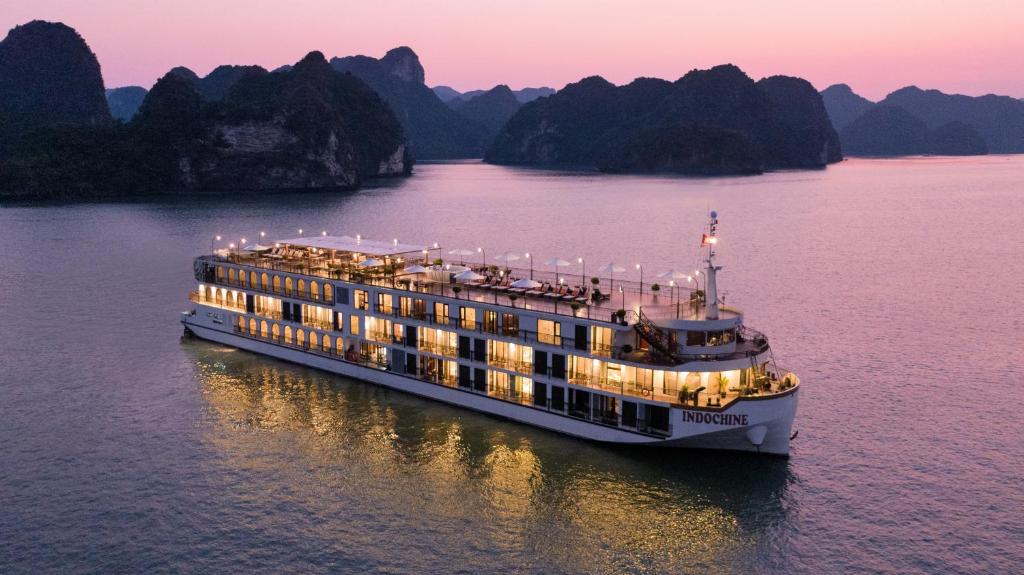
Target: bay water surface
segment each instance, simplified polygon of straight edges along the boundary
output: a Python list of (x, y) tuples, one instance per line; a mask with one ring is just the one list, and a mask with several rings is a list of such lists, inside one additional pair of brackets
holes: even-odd
[[(991, 156), (965, 159), (850, 160), (824, 170), (714, 179), (615, 176), (512, 169), (475, 163), (419, 164), (413, 177), (354, 192), (160, 198), (134, 202), (0, 206), (0, 573), (250, 572), (529, 573), (1022, 573), (1024, 562), (1024, 156)], [(791, 459), (684, 451), (616, 449), (580, 441), (206, 342), (182, 338), (178, 313), (189, 308), (193, 256), (209, 252), (214, 234), (224, 241), (328, 233), (532, 254), (536, 259), (585, 257), (590, 275), (603, 263), (643, 264), (646, 281), (663, 270), (695, 268), (702, 225), (709, 207), (720, 212), (720, 288), (771, 341), (777, 362), (799, 374), (803, 384)]]

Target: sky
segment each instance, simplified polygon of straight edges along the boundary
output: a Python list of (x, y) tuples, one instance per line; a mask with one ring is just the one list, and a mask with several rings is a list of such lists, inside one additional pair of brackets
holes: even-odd
[(462, 91), (507, 84), (514, 88), (545, 85), (557, 88), (590, 75), (600, 75), (619, 85), (644, 75), (674, 80), (692, 69), (733, 62), (755, 79), (777, 74), (805, 77), (820, 90), (834, 83), (847, 83), (857, 92), (875, 101), (906, 84), (972, 95), (993, 93), (1024, 97), (1024, 0), (760, 0), (645, 0), (623, 1), (597, 0), (371, 0), (0, 0), (0, 26), (5, 30), (34, 19), (64, 22), (79, 31), (100, 59), (106, 86), (150, 85), (171, 67), (185, 65), (203, 76), (219, 64), (257, 64), (270, 68), (297, 61), (310, 50), (321, 50), (327, 57), (360, 54), (379, 57), (392, 47), (406, 44), (419, 54), (429, 85), (449, 85)]

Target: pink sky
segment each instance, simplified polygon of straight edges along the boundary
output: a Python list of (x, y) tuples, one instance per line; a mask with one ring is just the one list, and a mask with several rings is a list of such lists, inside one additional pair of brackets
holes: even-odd
[(514, 88), (544, 85), (558, 87), (595, 73), (620, 84), (642, 75), (675, 79), (689, 70), (732, 61), (756, 79), (771, 74), (801, 75), (819, 88), (843, 81), (865, 96), (876, 100), (893, 90), (909, 84), (974, 95), (993, 93), (1024, 97), (1024, 2), (1020, 0), (845, 0), (755, 0), (645, 1), (575, 0), (459, 1), (373, 0), (359, 3), (340, 0), (1, 0), (0, 25), (4, 30), (33, 19), (61, 21), (77, 29), (98, 55), (108, 87), (132, 84), (147, 86), (173, 66), (184, 64), (203, 76), (218, 64), (257, 64), (270, 68), (295, 61), (314, 48), (329, 56), (359, 54), (379, 57), (391, 47), (408, 44), (420, 55), (430, 85), (447, 84), (463, 91), (506, 83)]

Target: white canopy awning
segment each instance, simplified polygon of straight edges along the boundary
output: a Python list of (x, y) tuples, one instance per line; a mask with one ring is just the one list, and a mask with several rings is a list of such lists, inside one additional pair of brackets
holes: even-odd
[(349, 236), (312, 236), (281, 240), (277, 243), (295, 246), (309, 247), (330, 250), (334, 250), (380, 256), (413, 252), (420, 252), (427, 248), (423, 245), (405, 244), (386, 241), (371, 240), (364, 238), (356, 238)]

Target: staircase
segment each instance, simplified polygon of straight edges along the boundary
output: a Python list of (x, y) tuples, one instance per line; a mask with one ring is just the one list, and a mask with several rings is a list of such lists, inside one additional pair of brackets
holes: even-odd
[(639, 312), (637, 321), (634, 325), (634, 328), (640, 337), (648, 342), (652, 350), (654, 350), (659, 354), (677, 363), (683, 362), (678, 355), (678, 350), (671, 340), (668, 335), (659, 328), (644, 315), (642, 309)]

